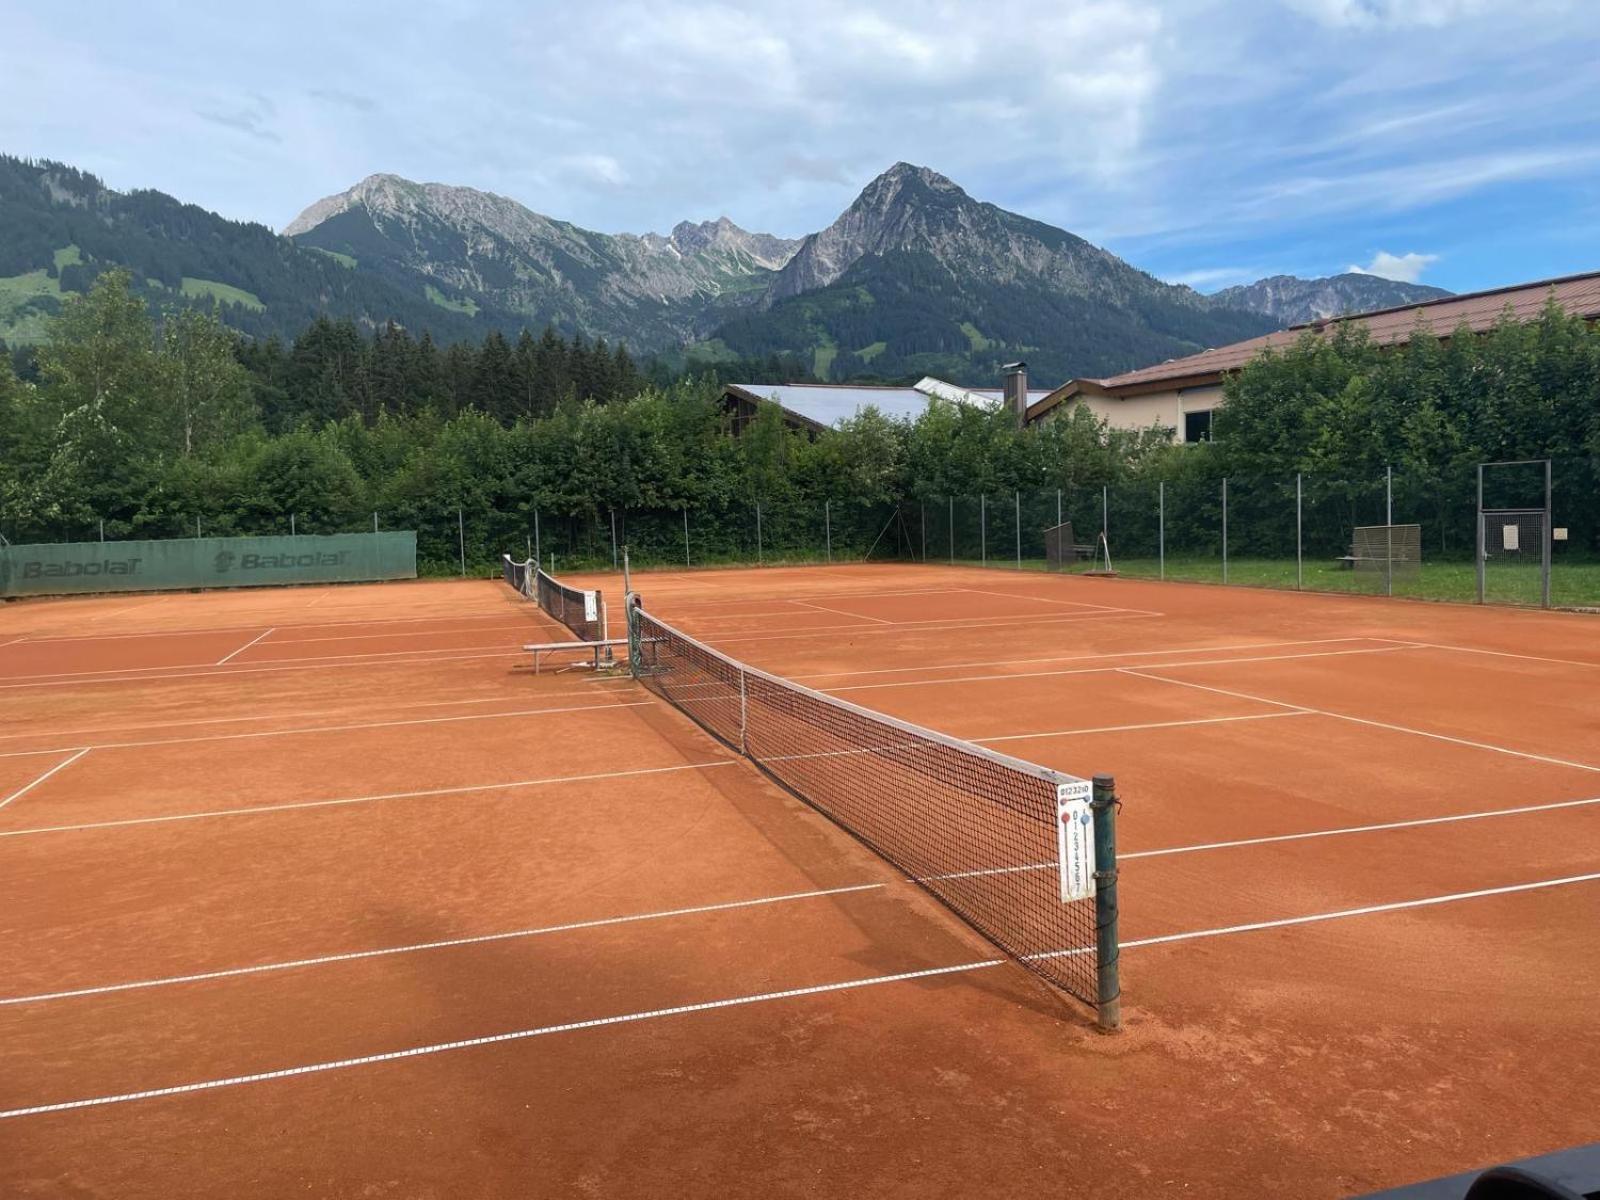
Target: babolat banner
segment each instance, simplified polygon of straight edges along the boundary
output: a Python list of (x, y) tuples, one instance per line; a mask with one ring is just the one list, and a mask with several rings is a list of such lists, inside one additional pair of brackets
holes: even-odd
[(0, 546), (0, 596), (26, 596), (97, 592), (216, 588), (407, 579), (416, 577), (416, 536), (414, 530), (322, 536), (212, 538)]

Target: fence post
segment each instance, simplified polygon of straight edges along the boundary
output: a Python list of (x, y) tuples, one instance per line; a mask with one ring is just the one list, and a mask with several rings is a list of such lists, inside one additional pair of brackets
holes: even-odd
[(1386, 534), (1385, 583), (1385, 596), (1393, 596), (1392, 560), (1393, 548), (1392, 544), (1393, 528), (1392, 495), (1392, 465), (1386, 465), (1386, 518), (1385, 522)]
[(762, 538), (762, 520), (761, 507), (758, 500), (755, 506), (756, 513), (757, 533), (758, 565), (764, 565), (763, 547)]
[(1015, 500), (1015, 520), (1016, 524), (1015, 535), (1016, 569), (1021, 570), (1021, 524), (1020, 501), (1020, 491), (1016, 490), (1014, 494)]
[(296, 518), (294, 513), (290, 513), (291, 525), (291, 537), (297, 536)]
[(458, 505), (458, 542), (460, 561), (460, 571), (463, 578), (466, 574), (464, 538), (464, 518), (462, 508)]
[(378, 513), (374, 510), (373, 517), (373, 530), (375, 534), (379, 532), (379, 522)]
[(1552, 554), (1553, 532), (1553, 481), (1552, 460), (1546, 458), (1545, 463), (1545, 509), (1543, 523), (1542, 566), (1542, 608), (1549, 609), (1552, 605)]
[(1228, 496), (1227, 477), (1223, 477), (1221, 488), (1221, 521), (1222, 581), (1225, 585), (1228, 581)]
[(1297, 471), (1296, 480), (1296, 582), (1297, 590), (1303, 590), (1303, 493), (1302, 474)]
[(689, 522), (687, 506), (685, 505), (683, 512), (684, 540), (685, 546), (685, 559), (686, 569), (691, 568), (689, 531)]
[(196, 520), (196, 540), (200, 540), (202, 538), (201, 525), (201, 518), (197, 513)]
[(1098, 773), (1093, 779), (1093, 797), (1091, 803), (1095, 849), (1095, 909), (1097, 988), (1097, 1023), (1102, 1030), (1112, 1031), (1121, 1027), (1120, 1002), (1117, 870), (1115, 825), (1116, 799), (1114, 777)]
[(981, 565), (986, 566), (987, 562), (986, 539), (986, 494), (980, 496), (980, 541)]
[(1485, 525), (1483, 513), (1484, 489), (1483, 464), (1479, 463), (1477, 470), (1477, 499), (1475, 556), (1476, 567), (1477, 600), (1480, 605), (1485, 602)]
[(99, 519), (99, 541), (103, 544), (105, 540), (104, 531), (104, 523), (103, 519)]
[(825, 498), (825, 529), (826, 549), (827, 563), (832, 564), (831, 545), (831, 500)]
[(1057, 526), (1063, 523), (1063, 516), (1062, 489), (1057, 488)]
[(1103, 484), (1102, 491), (1102, 528), (1101, 532), (1108, 546), (1109, 540), (1108, 503), (1108, 485)]
[(540, 522), (539, 511), (536, 506), (533, 513), (534, 520), (533, 545), (534, 549), (533, 558), (536, 566), (542, 567), (542, 548), (540, 540)]
[(611, 539), (613, 562), (613, 570), (619, 569), (616, 529), (616, 511), (613, 506), (610, 510)]
[(927, 560), (927, 536), (926, 513), (926, 500), (919, 500), (920, 509), (922, 562), (925, 564)]
[(1158, 481), (1158, 544), (1159, 578), (1164, 580), (1165, 574), (1164, 552), (1165, 548), (1165, 521), (1165, 480)]
[(949, 499), (949, 519), (948, 523), (949, 555), (950, 564), (954, 565), (954, 545), (953, 494)]

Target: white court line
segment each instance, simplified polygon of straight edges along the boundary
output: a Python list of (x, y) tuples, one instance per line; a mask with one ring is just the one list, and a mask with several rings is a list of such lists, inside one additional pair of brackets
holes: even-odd
[(268, 628), (257, 636), (219, 660), (215, 665), (220, 666), (227, 663), (239, 654), (260, 642), (274, 632), (274, 628)]
[(1373, 640), (1401, 642), (1406, 645), (1421, 648), (1470, 653), (1581, 667), (1600, 668), (1600, 663), (1536, 655), (1532, 655), (1473, 647), (1396, 639), (1374, 638)]
[(739, 764), (744, 759), (728, 758), (668, 766), (520, 780), (501, 783), (450, 787), (225, 809), (116, 819), (94, 822), (0, 831), (0, 839), (48, 834), (182, 822), (195, 820), (347, 806), (391, 800), (480, 793), (513, 789), (712, 769)]
[(993, 959), (689, 1004), (509, 1032), (370, 1055), (149, 1090), (0, 1111), (0, 1119), (5, 1119), (114, 1104), (299, 1076), (548, 1035), (753, 1004), (795, 998), (939, 976), (1003, 965), (1007, 960)]
[(1009, 593), (987, 589), (964, 588), (959, 590), (967, 593), (993, 596), (1016, 600), (1033, 600), (1043, 603), (1110, 611), (1143, 611), (1141, 610), (1129, 610), (1117, 607), (1031, 595), (1022, 593)]
[(878, 634), (943, 632), (971, 629), (1008, 629), (1020, 626), (1034, 626), (1122, 619), (1145, 619), (1162, 617), (1167, 614), (1131, 610), (1126, 612), (1093, 612), (1042, 617), (1037, 616), (998, 618), (989, 620), (943, 624), (920, 622), (904, 622), (886, 626), (862, 625), (817, 628), (798, 632), (769, 634), (757, 633), (692, 632), (697, 639), (714, 641), (717, 646), (741, 642), (803, 639), (847, 631), (859, 634)]
[[(1122, 942), (1120, 948), (1125, 949), (1302, 925), (1439, 905), (1452, 902), (1525, 892), (1600, 880), (1600, 872), (1587, 874), (1374, 905), (1322, 913), (1134, 939)], [(1028, 955), (1029, 960), (1079, 955), (1090, 952), (1086, 947)]]
[(1293, 646), (1384, 640), (1364, 637), (1339, 637), (1184, 648), (1168, 648), (1000, 660), (987, 660), (923, 666), (825, 672), (794, 675), (793, 679), (802, 680), (900, 674), (958, 669), (1023, 665), (1135, 657), (1158, 657), (1168, 655), (1214, 653), (1238, 650), (1256, 650)]
[[(654, 698), (636, 701), (606, 702), (588, 705), (551, 707), (490, 713), (475, 713), (443, 717), (402, 719), (383, 721), (203, 735), (186, 737), (117, 742), (95, 743), (87, 748), (105, 750), (138, 748), (331, 732), (346, 732), (375, 729), (488, 720), (536, 715), (636, 707), (659, 703)], [(0, 758), (28, 756), (49, 752), (63, 753), (72, 748), (58, 748), (53, 751), (38, 751), (32, 750), (0, 752)]]
[(20, 643), (26, 640), (27, 635), (16, 637), (4, 642), (0, 642), (0, 648), (3, 648)]
[[(147, 729), (198, 727), (210, 725), (324, 717), (348, 717), (366, 715), (338, 709), (269, 713), (253, 713), (248, 715), (206, 718), (178, 718), (159, 721), (67, 729), (38, 730), (7, 734), (0, 732), (0, 741), (25, 738), (74, 737), (98, 733), (120, 732)], [(384, 712), (412, 709), (491, 704), (509, 702), (515, 698), (503, 695), (445, 700), (381, 704), (377, 711)], [(538, 698), (542, 700), (572, 697), (604, 695), (611, 691), (595, 692), (595, 687), (615, 683), (633, 683), (631, 679), (589, 681), (584, 690), (542, 693)]]
[[(356, 665), (375, 664), (391, 661), (424, 664), (435, 661), (450, 661), (460, 651), (492, 649), (493, 643), (480, 646), (400, 649), (392, 651), (374, 651), (363, 654), (314, 655), (294, 656), (257, 661), (269, 665), (283, 664), (302, 665), (334, 664), (355, 659)], [(120, 668), (34, 674), (12, 677), (23, 682), (11, 686), (24, 686), (35, 681), (65, 680), (72, 681), (82, 678), (109, 675), (144, 676), (157, 679), (166, 677), (153, 673), (219, 667), (222, 663), (211, 662), (159, 666)]]
[(21, 996), (0, 998), (0, 1006), (42, 1002), (206, 981), (397, 955), (530, 938), (551, 934), (772, 905), (808, 899), (825, 898), (885, 888), (883, 883), (869, 883), (619, 916), (436, 941), (333, 954), (235, 968)]
[(1411, 649), (1405, 646), (1385, 646), (1374, 648), (1230, 658), (1218, 660), (1199, 660), (1174, 663), (1152, 663), (1129, 667), (1116, 666), (1077, 668), (1048, 671), (991, 674), (924, 680), (894, 681), (885, 683), (848, 685), (844, 687), (820, 689), (830, 694), (845, 692), (913, 687), (932, 687), (940, 685), (1013, 680), (1107, 673), (1132, 673), (1139, 670), (1282, 661), (1299, 659), (1400, 652)]
[(1600, 766), (1538, 754), (1434, 732), (1271, 699), (1180, 679), (1173, 679), (1144, 673), (1144, 667), (1118, 668), (1124, 673), (1163, 682), (1286, 708), (1292, 708), (1343, 721), (1412, 735), (1543, 763), (1600, 773)]
[(1253, 721), (1311, 715), (1309, 711), (1277, 711), (1266, 713), (1145, 723), (1036, 732), (981, 738), (969, 738), (965, 740), (981, 745), (1005, 742), (1083, 735), (1208, 725), (1233, 722)]
[(0, 801), (0, 809), (3, 809), (88, 753), (91, 747), (85, 747), (79, 749), (64, 760), (37, 777), (27, 784)]
[[(1008, 959), (986, 959), (952, 965), (654, 1009), (412, 1047), (399, 1050), (132, 1092), (98, 1096), (0, 1111), (0, 1120), (205, 1091), (368, 1065), (538, 1037), (649, 1020), (975, 971), (1007, 964)], [(1595, 881), (1600, 879), (1600, 873), (1595, 873), (1331, 912), (1123, 941), (1123, 949), (1294, 926)], [(1026, 956), (1031, 960), (1087, 954), (1087, 948), (1071, 948)]]
[[(792, 604), (806, 607), (814, 610), (885, 625), (891, 625), (897, 623), (885, 619), (829, 607), (804, 600), (795, 599), (787, 602)], [(779, 614), (761, 614), (765, 616), (783, 616)]]
[(351, 662), (334, 662), (315, 660), (275, 662), (267, 665), (231, 665), (226, 669), (215, 668), (215, 664), (189, 664), (163, 668), (143, 668), (131, 669), (140, 672), (163, 670), (171, 672), (163, 675), (137, 674), (112, 669), (101, 672), (73, 673), (73, 677), (52, 676), (26, 677), (24, 682), (0, 682), (0, 690), (47, 687), (66, 687), (118, 683), (145, 683), (188, 678), (231, 678), (247, 674), (290, 671), (340, 669), (367, 667), (402, 667), (500, 657), (521, 659), (526, 655), (519, 649), (468, 653), (423, 659), (385, 658)]
[(525, 633), (529, 630), (531, 622), (526, 619), (498, 626), (480, 627), (468, 630), (440, 630), (432, 629), (409, 631), (389, 631), (378, 633), (355, 635), (348, 634), (318, 637), (299, 637), (285, 636), (275, 639), (274, 645), (306, 646), (328, 642), (438, 637), (457, 637), (484, 632), (517, 631)]
[[(1309, 831), (1118, 853), (1118, 861), (1163, 857), (1192, 853), (1403, 829), (1600, 805), (1600, 797), (1579, 799), (1431, 817)], [(1048, 861), (910, 878), (917, 883), (1059, 869), (1059, 861)]]

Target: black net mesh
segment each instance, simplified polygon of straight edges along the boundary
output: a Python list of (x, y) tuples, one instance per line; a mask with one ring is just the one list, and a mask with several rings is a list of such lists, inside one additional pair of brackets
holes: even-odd
[(604, 602), (599, 590), (588, 591), (573, 588), (560, 582), (543, 570), (536, 570), (535, 591), (537, 602), (541, 609), (584, 641), (597, 641), (605, 636)]
[(1061, 902), (1056, 817), (1060, 788), (1087, 796), (1086, 782), (878, 714), (742, 665), (634, 607), (629, 608), (635, 674), (651, 691), (675, 705), (730, 748), (748, 757), (776, 782), (847, 830), (921, 885), (1001, 949), (1053, 984), (1088, 1003), (1095, 1003), (1097, 970), (1094, 900)]

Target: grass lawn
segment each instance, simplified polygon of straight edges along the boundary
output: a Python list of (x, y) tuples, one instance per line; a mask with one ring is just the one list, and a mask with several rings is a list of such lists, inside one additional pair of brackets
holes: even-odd
[(473, 316), (477, 314), (479, 307), (477, 303), (469, 297), (459, 300), (452, 300), (431, 284), (427, 284), (425, 288), (426, 298), (439, 307), (452, 311)]
[(194, 298), (211, 297), (220, 303), (231, 303), (238, 304), (253, 311), (260, 311), (264, 309), (264, 303), (252, 293), (220, 282), (192, 277), (182, 277), (181, 292), (184, 296)]
[[(1416, 578), (1395, 577), (1394, 596), (1434, 600), (1473, 602), (1477, 597), (1476, 570), (1472, 561), (1458, 562), (1425, 562)], [(1552, 605), (1559, 607), (1600, 608), (1600, 561), (1566, 561), (1558, 554), (1552, 565)], [(1486, 579), (1486, 601), (1501, 604), (1536, 605), (1540, 602), (1539, 565), (1490, 564)], [(1306, 560), (1303, 566), (1304, 590), (1383, 595), (1383, 573), (1342, 569), (1337, 563)], [(1296, 585), (1296, 562), (1292, 559), (1229, 559), (1226, 583), (1231, 585), (1294, 589)], [(1166, 580), (1213, 583), (1224, 583), (1220, 557), (1168, 556), (1165, 563)], [(1124, 578), (1161, 578), (1162, 566), (1157, 558), (1128, 558), (1113, 556), (1113, 566)], [(1043, 560), (1023, 559), (1023, 570), (1046, 570)], [(990, 558), (988, 567), (1013, 568), (1013, 559)], [(965, 565), (982, 565), (969, 560)]]

